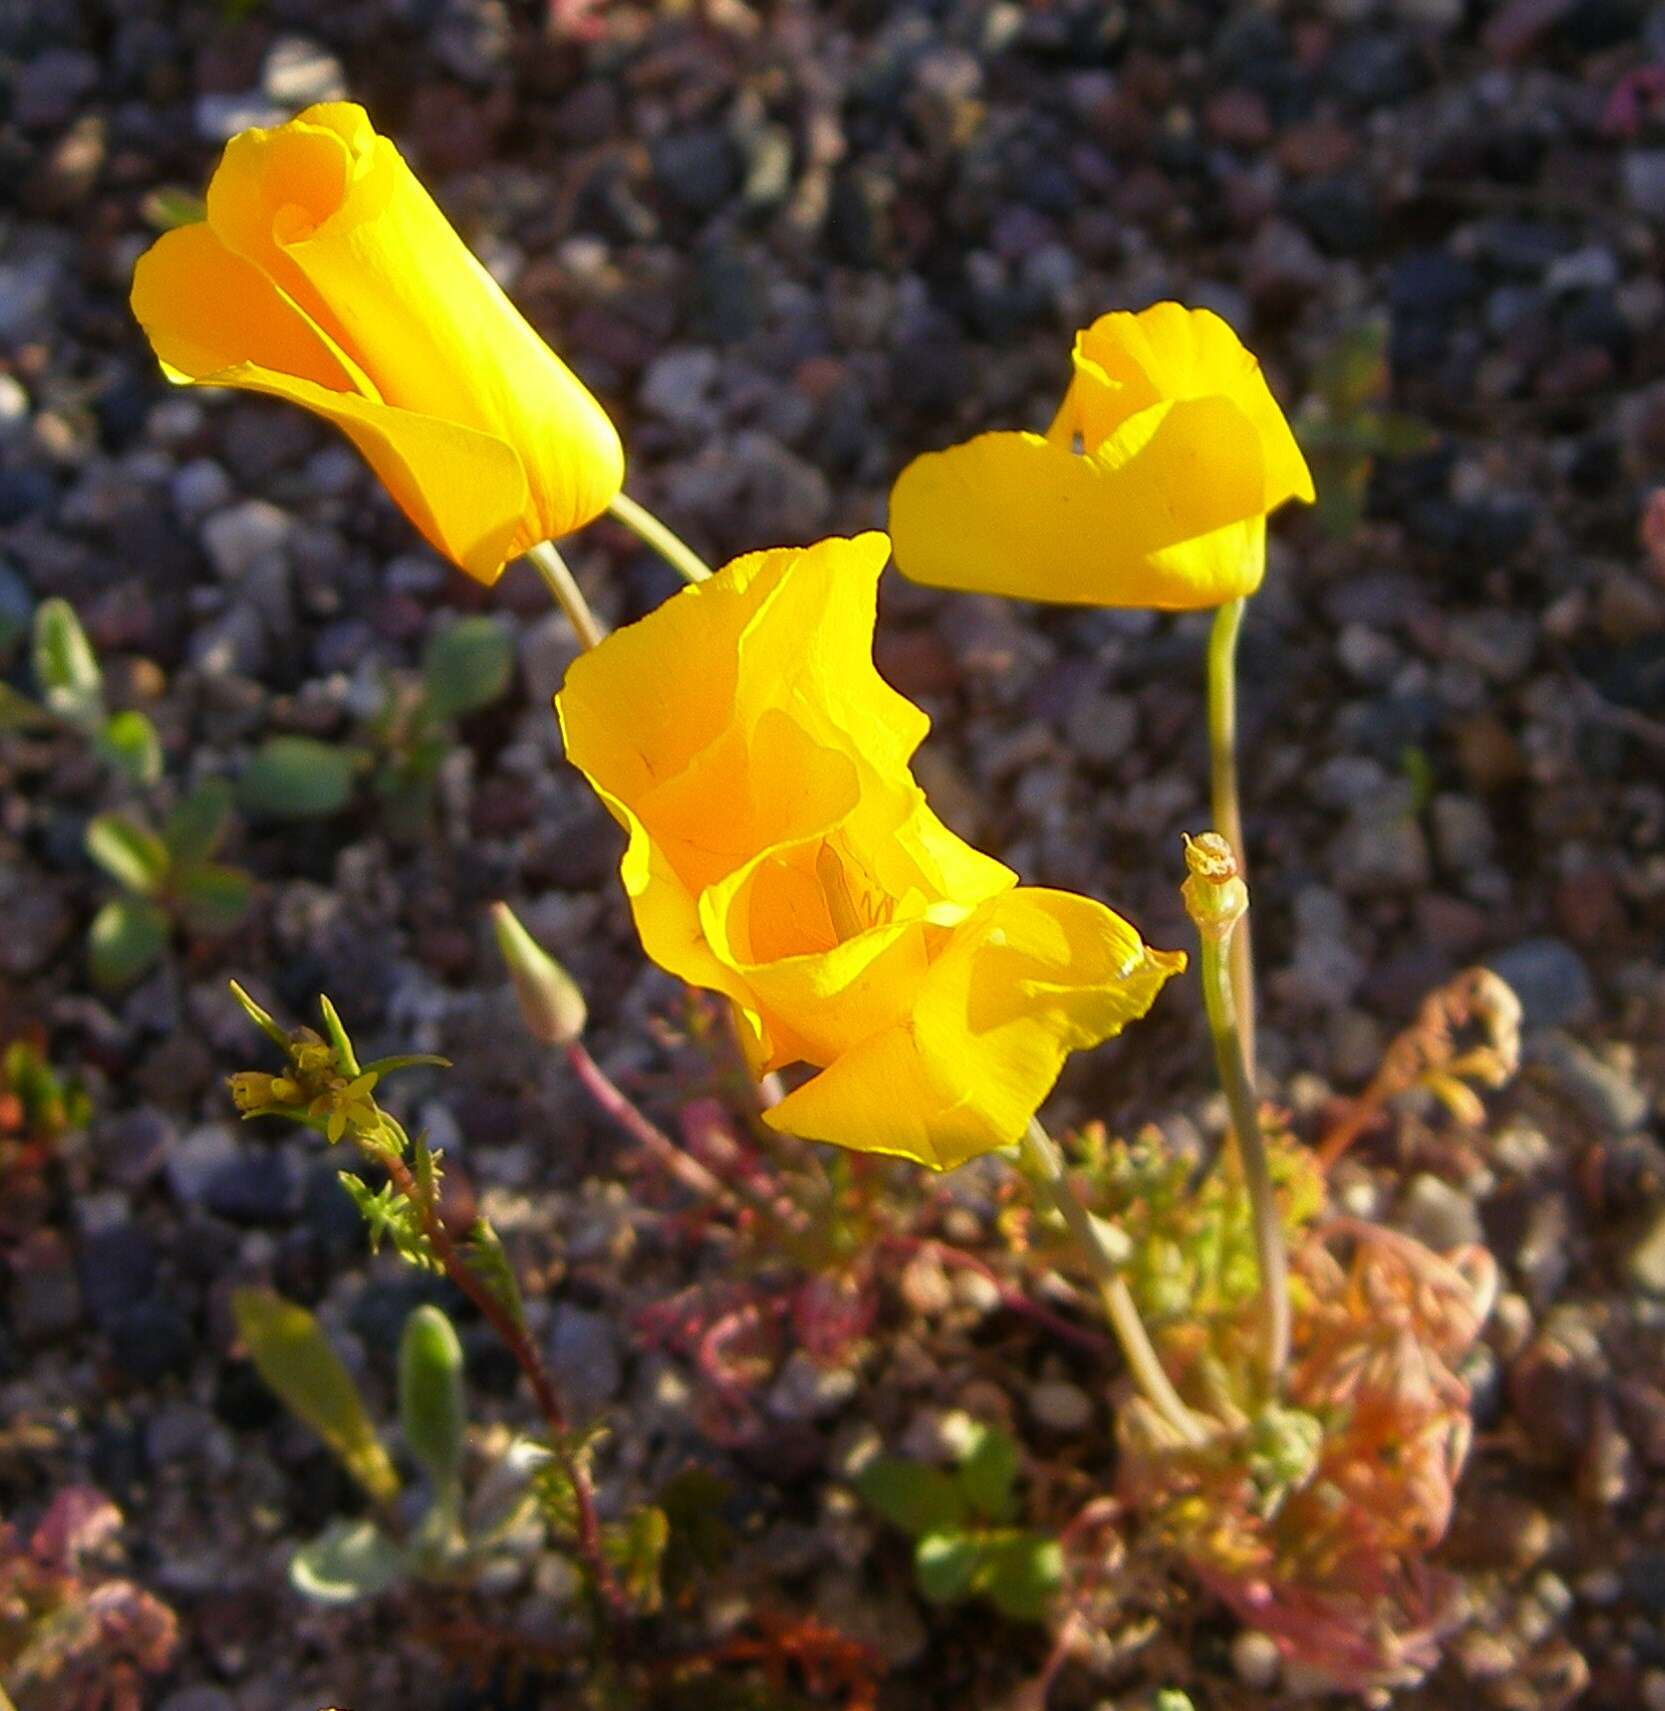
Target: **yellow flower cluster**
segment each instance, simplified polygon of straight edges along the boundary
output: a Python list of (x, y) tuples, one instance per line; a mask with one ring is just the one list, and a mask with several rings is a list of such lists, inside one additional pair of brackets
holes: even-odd
[(1143, 1014), (1184, 957), (1150, 950), (1123, 918), (1084, 896), (1019, 886), (1014, 872), (963, 842), (934, 815), (908, 768), (929, 720), (880, 678), (871, 659), (877, 581), (890, 553), (885, 536), (874, 534), (742, 557), (576, 661), (556, 702), (569, 753), (629, 835), (622, 871), (644, 947), (665, 969), (733, 1000), (756, 1072), (804, 1061), (820, 1070), (766, 1114), (779, 1130), (946, 1167), (1018, 1139), (1072, 1050), (1098, 1043)]
[[(879, 533), (742, 557), (578, 659), (557, 702), (568, 751), (629, 835), (622, 872), (644, 948), (665, 969), (731, 1000), (757, 1073), (801, 1062), (816, 1071), (767, 1115), (778, 1129), (943, 1168), (1019, 1139), (1070, 1052), (1102, 1041), (1145, 1012), (1183, 957), (1149, 949), (1126, 921), (1085, 896), (1034, 888), (951, 832), (929, 808), (909, 766), (929, 721), (877, 675), (872, 657), (876, 586), (891, 544)], [(586, 523), (619, 499), (624, 456), (608, 415), (509, 302), (361, 107), (334, 102), (232, 140), (208, 188), (205, 220), (166, 233), (137, 264), (131, 302), (169, 377), (178, 383), (241, 387), (290, 399), (343, 428), (431, 545), (472, 576), (490, 583), (510, 558)], [(1289, 498), (1312, 499), (1308, 469), (1254, 359), (1217, 316), (1164, 303), (1139, 315), (1110, 314), (1077, 336), (1073, 380), (1048, 434), (994, 433), (914, 461), (895, 485), (891, 521), (900, 569), (921, 582), (1056, 601), (1179, 608), (1216, 605), (1252, 591), (1263, 575), (1266, 514)]]

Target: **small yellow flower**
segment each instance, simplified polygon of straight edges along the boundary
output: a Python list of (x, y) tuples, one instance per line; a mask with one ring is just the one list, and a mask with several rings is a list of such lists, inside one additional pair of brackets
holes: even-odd
[(309, 1115), (326, 1119), (326, 1138), (332, 1144), (338, 1142), (349, 1129), (371, 1133), (381, 1128), (382, 1118), (372, 1094), (379, 1077), (373, 1072), (361, 1075), (351, 1082), (337, 1082), (315, 1098), (309, 1108)]
[(297, 402), (345, 430), (406, 514), (436, 549), (480, 582), (495, 582), (506, 561), (542, 540), (564, 535), (601, 514), (622, 486), (623, 456), (617, 433), (599, 404), (529, 325), (461, 240), (389, 139), (376, 133), (363, 109), (347, 102), (313, 106), (277, 129), (248, 129), (231, 140), (207, 190), (205, 220), (166, 233), (139, 259), (130, 302), (169, 378), (177, 383), (248, 388)]
[(1100, 1042), (1143, 1014), (1184, 957), (1147, 949), (1129, 923), (1088, 897), (1018, 886), (1016, 874), (959, 839), (932, 813), (908, 767), (929, 720), (880, 678), (871, 659), (877, 581), (889, 553), (884, 535), (874, 534), (742, 557), (574, 661), (557, 703), (568, 753), (630, 836), (621, 871), (645, 950), (667, 970), (732, 1000), (757, 1073), (801, 1061), (819, 1070), (765, 1117), (781, 1131), (945, 1168), (1016, 1140), (1055, 1081), (1067, 1052)]
[(1214, 606), (1253, 592), (1263, 578), (1266, 516), (1287, 500), (1315, 498), (1308, 467), (1255, 359), (1218, 315), (1165, 302), (1139, 313), (1108, 313), (1076, 336), (1073, 380), (1047, 434), (994, 432), (913, 460), (891, 492), (890, 525), (900, 571), (923, 584), (1061, 603), (1175, 610)]

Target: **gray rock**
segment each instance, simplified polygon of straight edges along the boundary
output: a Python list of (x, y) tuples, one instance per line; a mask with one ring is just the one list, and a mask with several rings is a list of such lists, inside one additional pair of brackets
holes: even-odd
[(1489, 862), (1495, 847), (1495, 836), (1490, 818), (1482, 804), (1473, 798), (1453, 793), (1442, 793), (1434, 798), (1430, 810), (1435, 849), (1443, 866), (1458, 872), (1467, 872)]
[(1043, 1380), (1034, 1384), (1028, 1392), (1027, 1405), (1030, 1413), (1037, 1423), (1058, 1433), (1075, 1434), (1085, 1430), (1093, 1416), (1092, 1398), (1077, 1385), (1064, 1380)]
[(1665, 217), (1665, 149), (1627, 149), (1622, 159), (1621, 175), (1626, 199), (1637, 212), (1655, 218)]
[(226, 1125), (217, 1123), (200, 1126), (177, 1138), (170, 1148), (164, 1169), (169, 1188), (176, 1200), (185, 1205), (200, 1205), (207, 1186), (214, 1174), (235, 1160), (239, 1149), (236, 1131)]
[(101, 73), (98, 60), (88, 53), (55, 47), (27, 61), (14, 72), (11, 117), (24, 128), (48, 129), (62, 126), (72, 119), (85, 101), (98, 87)]
[(1447, 627), (1448, 646), (1453, 656), (1475, 667), (1495, 684), (1509, 684), (1519, 681), (1528, 671), (1536, 654), (1539, 624), (1534, 616), (1491, 607), (1482, 611), (1450, 617)]
[(593, 1414), (617, 1396), (623, 1384), (623, 1358), (617, 1332), (609, 1317), (563, 1302), (555, 1308), (547, 1342), (550, 1363), (562, 1391), (580, 1416)]
[(430, 38), (434, 52), (447, 68), (464, 81), (485, 84), (495, 81), (509, 69), (514, 42), (513, 22), (505, 0), (446, 0), (442, 15)]
[(1579, 954), (1563, 941), (1552, 937), (1526, 939), (1488, 957), (1486, 965), (1513, 989), (1523, 1008), (1523, 1025), (1530, 1030), (1564, 1026), (1589, 1016), (1595, 1005), (1595, 990), (1590, 976)]
[(321, 44), (301, 36), (283, 36), (273, 42), (264, 59), (261, 74), (261, 91), (271, 101), (295, 111), (315, 103), (344, 100), (348, 92), (347, 78), (340, 61)]
[(212, 458), (199, 457), (181, 466), (174, 474), (170, 484), (170, 494), (175, 511), (186, 522), (197, 522), (231, 503), (236, 493), (230, 478), (221, 465)]
[(1401, 791), (1387, 790), (1379, 798), (1356, 809), (1331, 846), (1330, 861), (1336, 884), (1346, 895), (1359, 896), (1380, 891), (1416, 891), (1427, 885), (1430, 875), (1430, 860), (1425, 834)]
[(172, 1693), (158, 1705), (157, 1711), (237, 1711), (236, 1703), (227, 1691), (211, 1686), (187, 1686)]
[(63, 268), (56, 257), (44, 253), (0, 263), (0, 344), (21, 344), (45, 332), (51, 324), (61, 287)]
[(252, 127), (271, 128), (282, 124), (293, 115), (283, 107), (273, 102), (258, 90), (233, 93), (203, 93), (196, 97), (193, 115), (197, 136), (206, 143), (225, 143), (240, 132)]
[(1551, 1077), (1557, 1089), (1593, 1128), (1612, 1138), (1638, 1131), (1648, 1116), (1649, 1102), (1646, 1091), (1633, 1079), (1621, 1073), (1570, 1036), (1556, 1031), (1534, 1038), (1525, 1054), (1527, 1063)]
[(1632, 1285), (1649, 1296), (1665, 1298), (1665, 1206), (1659, 1206), (1650, 1212), (1642, 1228), (1628, 1250), (1625, 1263), (1627, 1274)]
[(638, 400), (645, 411), (673, 423), (689, 425), (711, 420), (712, 395), (720, 376), (721, 364), (716, 352), (706, 347), (688, 346), (665, 350), (650, 363), (639, 386)]
[(1396, 1221), (1397, 1225), (1438, 1252), (1482, 1242), (1483, 1232), (1477, 1209), (1469, 1197), (1439, 1178), (1422, 1172), (1411, 1180), (1401, 1200)]
[(1136, 740), (1138, 728), (1138, 705), (1129, 697), (1093, 692), (1080, 696), (1071, 707), (1066, 719), (1065, 729), (1072, 751), (1091, 764), (1108, 765), (1123, 756)]
[(194, 632), (188, 650), (191, 664), (205, 675), (216, 677), (239, 677), (257, 679), (265, 672), (269, 656), (266, 628), (258, 610), (251, 604), (239, 602)]
[(294, 519), (278, 506), (262, 499), (247, 499), (215, 513), (204, 522), (201, 533), (204, 547), (217, 573), (230, 582), (242, 577), (257, 560), (266, 554), (282, 550), (294, 527)]
[(46, 1344), (68, 1335), (81, 1324), (82, 1296), (76, 1269), (67, 1242), (55, 1232), (41, 1229), (22, 1241), (10, 1258), (11, 1285), (8, 1299), (12, 1331), (19, 1342), (28, 1347)]
[(822, 1366), (801, 1349), (791, 1355), (771, 1388), (768, 1399), (768, 1411), (777, 1419), (788, 1424), (800, 1424), (822, 1419), (836, 1412), (853, 1398), (858, 1388), (858, 1376), (851, 1368)]
[(1234, 1674), (1244, 1686), (1260, 1692), (1268, 1691), (1276, 1685), (1282, 1673), (1282, 1660), (1276, 1643), (1267, 1635), (1253, 1629), (1243, 1629), (1233, 1639), (1230, 1650)]
[(9, 440), (21, 432), (28, 422), (30, 407), (29, 395), (23, 384), (10, 374), (0, 374), (0, 440)]

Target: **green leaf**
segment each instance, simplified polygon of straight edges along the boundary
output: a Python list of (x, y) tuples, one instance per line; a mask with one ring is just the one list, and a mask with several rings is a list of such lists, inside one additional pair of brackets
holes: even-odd
[(399, 1482), (390, 1459), (374, 1429), (354, 1381), (311, 1312), (269, 1290), (249, 1287), (233, 1292), (232, 1307), (239, 1332), (260, 1375), (296, 1417), (316, 1432), (349, 1472), (375, 1500), (385, 1502), (397, 1495)]
[(352, 1172), (339, 1172), (339, 1179), (365, 1220), (371, 1253), (378, 1253), (385, 1239), (402, 1258), (424, 1270), (442, 1272), (444, 1267), (423, 1227), (420, 1214), (407, 1197), (388, 1182), (378, 1191), (372, 1191), (364, 1181)]
[(914, 1537), (961, 1524), (967, 1519), (967, 1504), (961, 1487), (952, 1476), (940, 1469), (908, 1459), (881, 1455), (868, 1462), (855, 1477), (855, 1486), (862, 1499), (893, 1524)]
[(48, 729), (58, 726), (58, 719), (46, 709), (4, 683), (0, 683), (0, 733), (11, 730)]
[(1163, 1689), (1156, 1694), (1152, 1702), (1151, 1711), (1196, 1711), (1193, 1702), (1187, 1694), (1178, 1689)]
[(162, 836), (177, 864), (186, 865), (207, 861), (216, 853), (227, 831), (232, 804), (232, 790), (225, 781), (217, 778), (204, 781), (174, 807), (163, 825)]
[(254, 884), (251, 876), (243, 870), (223, 864), (203, 863), (186, 869), (175, 877), (174, 892), (186, 926), (193, 932), (211, 937), (232, 931), (243, 921), (252, 903)]
[(511, 1315), (517, 1324), (524, 1324), (524, 1311), (518, 1281), (499, 1238), (487, 1219), (479, 1216), (471, 1227), (464, 1248), (464, 1258), (469, 1270), (477, 1276), (491, 1294)]
[(466, 1432), (463, 1350), (449, 1319), (436, 1307), (427, 1304), (414, 1310), (405, 1321), (399, 1352), (399, 1400), (401, 1432), (407, 1449), (427, 1474), (437, 1494), (453, 1493), (459, 1483)]
[(170, 857), (166, 846), (156, 834), (129, 815), (117, 812), (109, 812), (97, 816), (88, 823), (84, 835), (84, 845), (89, 856), (116, 881), (139, 896), (152, 896), (160, 890), (169, 873)]
[(1022, 1621), (1043, 1621), (1063, 1581), (1063, 1553), (1057, 1540), (1038, 1533), (1025, 1532), (989, 1538), (981, 1542), (978, 1564), (973, 1575), (975, 1591), (988, 1597), (1005, 1616)]
[(431, 636), (423, 660), (423, 678), (431, 712), (439, 719), (455, 718), (479, 710), (500, 698), (508, 687), (513, 671), (513, 646), (505, 630), (496, 619), (486, 616), (465, 617)]
[(933, 1603), (953, 1603), (969, 1595), (980, 1558), (980, 1545), (975, 1536), (952, 1527), (927, 1533), (919, 1539), (915, 1553), (915, 1576), (921, 1594)]
[(624, 1588), (637, 1610), (645, 1614), (653, 1614), (661, 1608), (663, 1600), (661, 1569), (670, 1537), (670, 1524), (665, 1512), (658, 1507), (646, 1506), (636, 1511), (622, 1527), (610, 1530), (605, 1542), (608, 1555), (618, 1571)]
[(1438, 443), (1439, 435), (1432, 425), (1417, 417), (1404, 412), (1384, 410), (1374, 415), (1369, 423), (1369, 435), (1372, 447), (1379, 455), (1390, 458), (1404, 458), (1419, 455), (1432, 449)]
[(160, 740), (150, 719), (141, 712), (130, 710), (110, 716), (95, 736), (94, 745), (101, 758), (136, 785), (148, 786), (160, 779), (163, 762)]
[(290, 1037), (267, 1011), (255, 1001), (245, 988), (237, 980), (230, 980), (229, 986), (233, 996), (250, 1020), (275, 1044), (288, 1055), (291, 1043)]
[(171, 924), (167, 915), (158, 905), (144, 898), (121, 896), (108, 900), (94, 917), (88, 932), (89, 971), (96, 986), (107, 991), (118, 991), (130, 986), (152, 968), (165, 953)]
[(242, 807), (253, 816), (271, 819), (324, 818), (339, 812), (349, 804), (361, 758), (357, 751), (302, 736), (286, 735), (268, 738), (255, 753), (239, 780), (238, 795)]
[(297, 1591), (319, 1603), (343, 1606), (388, 1590), (401, 1576), (405, 1564), (401, 1551), (371, 1520), (342, 1520), (332, 1522), (322, 1533), (297, 1549), (290, 1563), (290, 1579)]
[(95, 654), (73, 608), (61, 598), (50, 598), (37, 607), (34, 623), (34, 672), (47, 706), (55, 713), (79, 723), (95, 721), (103, 714), (102, 674)]
[(1013, 1493), (1019, 1462), (1019, 1448), (1012, 1436), (997, 1427), (975, 1421), (959, 1465), (959, 1483), (972, 1509), (982, 1518), (992, 1521), (1008, 1521), (1015, 1508)]
[(1338, 339), (1319, 362), (1314, 374), (1314, 388), (1337, 415), (1348, 415), (1384, 392), (1389, 380), (1386, 359), (1387, 327), (1382, 321), (1370, 321), (1358, 324)]
[(320, 994), (319, 1003), (327, 1037), (332, 1045), (341, 1073), (350, 1078), (356, 1078), (363, 1073), (359, 1064), (354, 1047), (337, 1010), (327, 995)]

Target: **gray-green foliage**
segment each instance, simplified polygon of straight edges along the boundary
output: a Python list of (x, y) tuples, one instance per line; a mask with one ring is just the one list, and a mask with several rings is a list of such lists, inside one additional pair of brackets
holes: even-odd
[(1020, 1458), (1017, 1442), (998, 1428), (961, 1417), (954, 1465), (950, 1470), (904, 1458), (882, 1455), (870, 1460), (855, 1479), (857, 1491), (872, 1508), (915, 1540), (915, 1578), (922, 1594), (934, 1603), (951, 1603), (982, 1596), (1014, 1620), (1041, 1621), (1062, 1581), (1062, 1553), (1055, 1538), (1019, 1526), (1016, 1484)]
[(429, 638), (419, 676), (391, 675), (383, 682), (379, 705), (350, 743), (334, 743), (297, 735), (270, 736), (256, 751), (240, 779), (240, 803), (251, 816), (268, 819), (327, 818), (347, 808), (365, 781), (398, 832), (413, 832), (428, 820), (437, 775), (456, 740), (455, 722), (494, 703), (506, 692), (513, 675), (513, 649), (507, 630), (494, 618), (478, 614), (456, 620)]
[(222, 782), (210, 780), (179, 802), (157, 831), (136, 812), (110, 811), (93, 817), (83, 839), (89, 857), (122, 888), (120, 894), (107, 900), (94, 918), (88, 936), (89, 967), (95, 983), (107, 990), (121, 990), (146, 974), (163, 957), (175, 926), (192, 936), (214, 937), (231, 932), (243, 919), (253, 899), (253, 881), (245, 871), (213, 859), (230, 825), (230, 792)]
[(161, 777), (163, 756), (159, 739), (149, 717), (136, 710), (111, 711), (107, 705), (102, 668), (77, 615), (67, 601), (51, 597), (35, 608), (32, 629), (32, 665), (38, 701), (0, 684), (0, 730), (69, 728), (85, 737), (108, 766), (128, 783), (151, 786)]

